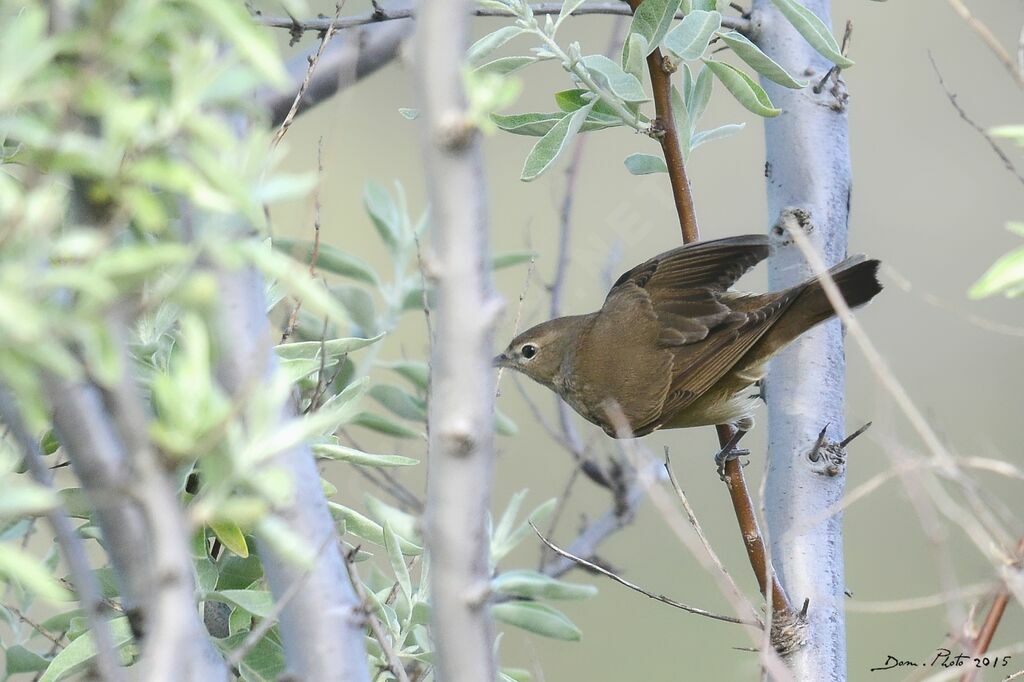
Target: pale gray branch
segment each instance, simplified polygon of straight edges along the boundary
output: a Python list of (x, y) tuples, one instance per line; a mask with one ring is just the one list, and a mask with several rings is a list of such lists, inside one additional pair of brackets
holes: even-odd
[(484, 168), (478, 129), (468, 120), (462, 70), (472, 4), (466, 0), (423, 0), (418, 12), (415, 65), (421, 111), (421, 136), (432, 222), (431, 276), (435, 279), (436, 303), (430, 310), (434, 336), (431, 346), (431, 380), (429, 406), (429, 453), (426, 527), (431, 559), (432, 619), (437, 652), (437, 678), (449, 682), (480, 682), (498, 677), (494, 651), (494, 629), (489, 608), (489, 541), (486, 524), (489, 507), (494, 451), (495, 373), (491, 365), (493, 326), (500, 304), (491, 288), (489, 271), (488, 222)]

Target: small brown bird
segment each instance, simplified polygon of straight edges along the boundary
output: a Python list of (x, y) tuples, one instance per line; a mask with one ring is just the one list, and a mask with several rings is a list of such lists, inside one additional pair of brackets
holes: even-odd
[[(657, 429), (732, 423), (740, 434), (752, 428), (755, 399), (750, 387), (764, 377), (767, 361), (805, 331), (836, 314), (817, 278), (783, 291), (755, 295), (730, 291), (730, 287), (747, 271), (771, 253), (767, 236), (747, 235), (685, 245), (655, 257), (623, 274), (614, 284), (598, 312), (552, 319), (519, 334), (494, 361), (494, 365), (519, 371), (559, 394), (574, 410), (613, 437), (646, 435)], [(853, 255), (829, 271), (850, 307), (864, 305), (882, 290), (877, 278), (879, 261)]]

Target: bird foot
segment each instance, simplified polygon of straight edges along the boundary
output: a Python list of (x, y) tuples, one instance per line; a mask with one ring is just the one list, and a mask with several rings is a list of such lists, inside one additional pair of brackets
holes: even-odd
[(750, 451), (746, 449), (735, 448), (734, 446), (727, 446), (718, 452), (715, 456), (715, 462), (717, 466), (717, 471), (721, 480), (725, 482), (725, 466), (728, 461), (742, 457), (750, 456)]

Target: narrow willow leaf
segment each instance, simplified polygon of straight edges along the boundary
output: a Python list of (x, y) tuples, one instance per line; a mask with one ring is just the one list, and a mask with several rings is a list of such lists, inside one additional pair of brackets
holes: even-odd
[(383, 338), (386, 334), (382, 333), (369, 338), (361, 338), (349, 337), (326, 340), (322, 343), (318, 341), (296, 342), (275, 346), (275, 351), (280, 359), (319, 359), (322, 350), (329, 359), (352, 352), (373, 344)]
[(337, 460), (365, 466), (382, 467), (412, 466), (418, 464), (419, 460), (397, 455), (383, 455), (367, 453), (344, 446), (335, 444), (315, 444), (311, 447), (315, 455), (324, 459)]
[(564, 19), (569, 16), (577, 9), (584, 4), (585, 0), (566, 0), (562, 5), (557, 19), (554, 25), (554, 31), (557, 31)]
[(555, 94), (555, 101), (560, 110), (564, 112), (573, 112), (593, 102), (590, 118), (598, 120), (607, 119), (615, 120), (622, 123), (618, 113), (606, 102), (597, 98), (596, 94), (587, 89), (578, 88), (561, 91)]
[(617, 97), (626, 102), (637, 103), (649, 101), (640, 81), (634, 76), (625, 72), (618, 64), (603, 55), (589, 55), (582, 58), (581, 62), (598, 84), (606, 88)]
[(269, 591), (241, 589), (242, 590), (229, 590), (213, 591), (206, 594), (207, 599), (223, 602), (261, 618), (269, 617), (273, 610), (274, 599)]
[(45, 658), (19, 644), (15, 644), (8, 647), (5, 652), (7, 676), (22, 673), (43, 671), (48, 667), (50, 662)]
[(635, 77), (638, 81), (642, 82), (647, 51), (648, 43), (643, 35), (636, 33), (631, 33), (624, 44), (622, 59), (622, 65), (625, 72)]
[(397, 361), (389, 363), (382, 363), (382, 366), (395, 372), (410, 382), (419, 389), (426, 390), (429, 382), (429, 367), (426, 363), (415, 361)]
[(507, 436), (514, 436), (518, 434), (519, 430), (517, 424), (509, 417), (496, 408), (495, 413), (495, 430), (498, 435)]
[(1024, 145), (1024, 125), (1003, 125), (990, 128), (987, 133), (993, 137), (1009, 139), (1013, 140), (1019, 145)]
[[(383, 527), (365, 516), (343, 505), (328, 501), (328, 506), (334, 518), (345, 523), (346, 532), (350, 533), (364, 540), (380, 546), (385, 546), (384, 532)], [(403, 554), (407, 556), (419, 555), (422, 551), (421, 547), (403, 538), (398, 535), (399, 546)]]
[(509, 624), (545, 637), (567, 641), (580, 641), (582, 634), (578, 627), (562, 613), (547, 605), (535, 602), (513, 601), (494, 605), (491, 610), (493, 616), (496, 620)]
[(492, 270), (498, 270), (522, 264), (529, 263), (537, 257), (537, 253), (530, 251), (517, 251), (498, 254), (492, 257), (491, 262)]
[[(56, 682), (70, 677), (85, 670), (90, 667), (96, 655), (96, 648), (91, 631), (87, 632), (74, 640), (54, 656), (43, 675), (39, 678), (39, 682)], [(114, 647), (120, 649), (132, 641), (131, 629), (127, 616), (110, 619), (109, 624)]]
[(515, 134), (540, 137), (548, 133), (564, 116), (562, 112), (546, 113), (530, 113), (507, 115), (491, 114), (491, 120), (501, 129)]
[(773, 117), (781, 113), (780, 109), (775, 108), (768, 96), (759, 84), (742, 71), (726, 63), (709, 60), (705, 60), (705, 63), (738, 101), (751, 112), (764, 117)]
[(51, 602), (59, 602), (70, 601), (73, 597), (71, 593), (56, 581), (43, 563), (13, 543), (0, 544), (0, 579), (16, 581), (27, 590), (34, 593)]
[(389, 524), (398, 536), (404, 538), (417, 545), (422, 545), (420, 523), (419, 517), (403, 511), (367, 494), (365, 498), (365, 504), (370, 517), (380, 524)]
[(719, 37), (730, 47), (737, 56), (754, 69), (757, 73), (778, 84), (791, 89), (799, 89), (806, 86), (808, 82), (796, 80), (781, 66), (764, 53), (760, 48), (738, 31), (719, 32)]
[(689, 121), (691, 128), (691, 133), (696, 127), (706, 110), (709, 103), (714, 81), (711, 70), (702, 65), (697, 77), (692, 83), (692, 87), (688, 92), (686, 99), (687, 110), (689, 115)]
[(635, 153), (628, 156), (624, 160), (624, 165), (631, 174), (636, 175), (643, 175), (655, 173), (668, 173), (667, 165), (661, 156), (647, 154)]
[(403, 218), (397, 204), (389, 192), (377, 183), (371, 181), (366, 183), (363, 193), (363, 200), (364, 206), (381, 238), (393, 253), (399, 248), (403, 237)]
[(295, 261), (276, 251), (267, 248), (262, 244), (245, 242), (237, 246), (250, 262), (269, 277), (275, 279), (294, 296), (303, 300), (304, 307), (321, 316), (325, 316), (335, 320), (346, 320), (348, 316), (345, 310), (322, 285), (310, 277), (307, 269), (298, 265)]
[[(238, 672), (242, 682), (275, 682), (285, 676), (286, 669), (283, 648), (275, 638), (267, 636), (260, 639), (247, 653), (238, 666)], [(214, 640), (223, 654), (227, 655), (242, 646), (249, 633), (248, 629), (243, 629), (222, 640)]]
[(773, 3), (794, 27), (817, 52), (831, 61), (840, 68), (848, 68), (854, 65), (853, 61), (842, 55), (840, 47), (831, 32), (821, 19), (811, 11), (795, 0), (772, 0)]
[(1021, 288), (1024, 284), (1024, 246), (1000, 257), (987, 271), (969, 290), (968, 295), (974, 299), (983, 298), (997, 293), (1004, 292), (1011, 297), (1016, 293), (1020, 293)]
[(516, 570), (502, 573), (492, 580), (492, 589), (499, 593), (535, 599), (576, 600), (589, 598), (597, 594), (597, 588), (591, 585), (564, 582), (534, 571), (524, 570)]
[(629, 30), (629, 38), (624, 45), (622, 57), (623, 66), (638, 57), (633, 53), (634, 47), (631, 43), (633, 35), (641, 36), (644, 40), (642, 44), (644, 52), (640, 57), (644, 58), (656, 49), (668, 31), (675, 15), (680, 5), (680, 0), (643, 0), (634, 13)]
[(505, 26), (484, 36), (473, 44), (467, 52), (466, 60), (470, 66), (475, 67), (480, 66), (489, 55), (511, 40), (524, 33), (524, 29), (517, 26)]
[(383, 526), (383, 534), (386, 548), (391, 566), (401, 590), (407, 601), (411, 601), (412, 593), (412, 589), (411, 580), (407, 565), (403, 556), (399, 539), (389, 523), (385, 522)]
[(590, 112), (592, 106), (588, 105), (571, 114), (567, 114), (546, 134), (537, 142), (527, 157), (520, 179), (527, 182), (534, 180), (550, 167), (575, 136)]
[[(354, 279), (376, 286), (380, 285), (379, 278), (371, 266), (357, 257), (342, 251), (328, 244), (321, 242), (317, 250), (316, 269)], [(273, 244), (274, 248), (287, 254), (301, 263), (307, 265), (311, 262), (314, 246), (313, 241), (278, 238), (273, 238)]]
[[(670, 100), (672, 112), (684, 161), (688, 159), (691, 148), (691, 138), (693, 134), (693, 126), (690, 121), (690, 117), (685, 100), (675, 85), (671, 85)], [(689, 67), (683, 64), (684, 74), (684, 89), (686, 89), (689, 76)]]
[(688, 61), (700, 59), (706, 50), (712, 37), (721, 27), (721, 13), (714, 11), (695, 10), (686, 15), (682, 21), (665, 36), (662, 42), (664, 47), (681, 59)]
[(242, 558), (247, 558), (249, 555), (249, 551), (246, 538), (237, 524), (227, 521), (210, 521), (209, 526), (215, 535), (226, 548), (236, 555)]
[(538, 57), (522, 56), (510, 56), (496, 59), (481, 65), (474, 70), (478, 73), (488, 73), (500, 75), (507, 75), (540, 61)]
[(427, 416), (425, 407), (415, 398), (396, 386), (388, 384), (376, 384), (367, 392), (373, 399), (394, 414), (404, 419), (415, 421), (425, 421)]
[(691, 141), (691, 150), (707, 142), (728, 137), (733, 135), (743, 130), (746, 123), (740, 123), (738, 124), (727, 124), (695, 134)]
[(398, 438), (409, 439), (424, 439), (425, 435), (420, 431), (405, 425), (389, 417), (369, 412), (360, 412), (351, 419), (352, 424)]

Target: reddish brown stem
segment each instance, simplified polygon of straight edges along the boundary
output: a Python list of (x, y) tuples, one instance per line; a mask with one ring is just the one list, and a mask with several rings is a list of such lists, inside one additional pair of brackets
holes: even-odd
[[(684, 243), (699, 241), (699, 230), (691, 191), (686, 173), (685, 166), (671, 105), (671, 74), (674, 69), (666, 69), (666, 63), (660, 50), (656, 48), (647, 58), (648, 68), (654, 97), (656, 118), (653, 124), (653, 131), (660, 141), (668, 170), (675, 205)], [(635, 12), (643, 0), (629, 0), (630, 8)]]
[[(775, 612), (792, 613), (792, 606), (767, 557), (767, 552), (743, 473), (743, 467), (738, 458), (725, 461), (725, 481), (730, 494), (736, 517), (741, 530), (748, 558), (756, 576), (761, 593), (766, 596), (770, 577), (772, 606)], [(728, 425), (717, 425), (717, 430), (721, 446), (726, 447), (733, 435), (733, 428)]]
[[(994, 598), (988, 613), (975, 641), (972, 654), (975, 657), (982, 657), (989, 648), (1010, 600), (1010, 591), (1004, 584)], [(961, 678), (961, 682), (972, 682), (976, 677), (977, 668), (970, 668)], [(1019, 564), (1024, 556), (1024, 538), (1021, 538), (1017, 548), (1017, 563)]]

